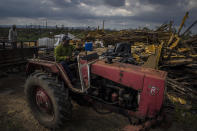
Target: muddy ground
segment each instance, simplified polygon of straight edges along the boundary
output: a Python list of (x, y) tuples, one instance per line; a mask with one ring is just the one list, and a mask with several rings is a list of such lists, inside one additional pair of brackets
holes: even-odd
[[(25, 74), (23, 73), (19, 73), (17, 74), (9, 74), (0, 78), (0, 131), (49, 131), (49, 130), (40, 125), (34, 118), (31, 114), (24, 97), (24, 91)], [(73, 114), (72, 118), (69, 122), (65, 123), (65, 126), (60, 130), (63, 131), (119, 131), (125, 126), (129, 124), (128, 119), (120, 115), (114, 113), (106, 115), (101, 115), (96, 113), (92, 108), (86, 107), (81, 107), (75, 103), (73, 103)], [(150, 130), (153, 131), (167, 131), (165, 130), (172, 131), (178, 130), (181, 131), (188, 131), (188, 129), (183, 128), (180, 123), (173, 122), (173, 124), (169, 127), (171, 128), (165, 128), (160, 126)], [(190, 129), (191, 131), (194, 129)]]

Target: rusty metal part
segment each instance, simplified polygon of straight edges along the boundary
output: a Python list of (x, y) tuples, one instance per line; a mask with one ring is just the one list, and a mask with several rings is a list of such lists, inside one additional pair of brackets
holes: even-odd
[(59, 71), (59, 72), (61, 75), (63, 79), (71, 90), (75, 92), (82, 93), (82, 91), (80, 89), (76, 88), (75, 89), (71, 83), (70, 79), (68, 78), (67, 74), (64, 70), (64, 69), (61, 64), (55, 63), (56, 66)]
[(36, 90), (36, 96), (35, 94), (36, 98), (36, 103), (38, 107), (40, 110), (41, 111), (44, 113), (47, 113), (49, 115), (53, 115), (53, 107), (50, 99), (46, 92), (42, 88), (38, 87)]
[(43, 60), (37, 59), (28, 59), (28, 62), (26, 72), (28, 74), (32, 73), (34, 72), (30, 72), (31, 69), (35, 67), (37, 67), (38, 69), (38, 67), (42, 69), (42, 67), (47, 67), (50, 71), (50, 72), (54, 73), (58, 73), (58, 70), (55, 64), (57, 64), (55, 62)]
[(42, 69), (47, 67), (48, 68), (50, 72), (58, 74), (56, 73), (60, 73), (60, 74), (62, 77), (65, 83), (72, 91), (80, 93), (83, 93), (80, 89), (76, 88), (74, 88), (70, 81), (70, 79), (68, 77), (61, 64), (55, 62), (43, 60), (37, 59), (30, 59), (28, 60), (29, 62), (27, 66), (27, 72), (26, 70), (27, 74), (33, 73), (29, 70), (35, 67), (36, 69), (36, 67)]

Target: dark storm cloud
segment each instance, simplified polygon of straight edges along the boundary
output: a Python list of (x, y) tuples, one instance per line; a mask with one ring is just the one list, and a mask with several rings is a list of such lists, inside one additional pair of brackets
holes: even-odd
[(60, 7), (72, 7), (80, 3), (80, 0), (71, 0), (73, 1), (69, 0), (65, 1), (67, 0), (50, 0), (52, 1), (54, 5), (56, 5)]
[[(152, 11), (150, 15), (149, 11), (148, 13), (145, 12), (139, 16), (134, 16), (135, 19), (145, 21), (152, 21), (160, 23), (162, 22), (166, 22), (172, 20), (173, 20), (175, 24), (180, 24), (181, 21), (187, 10), (188, 11), (190, 12), (189, 16), (190, 15), (189, 19), (187, 19), (188, 23), (190, 23), (195, 20), (197, 20), (197, 18), (195, 14), (197, 13), (197, 7), (193, 8), (192, 9), (188, 7), (189, 5), (189, 0), (140, 0), (141, 4), (145, 4), (158, 5), (158, 7), (153, 13)], [(194, 1), (196, 0), (192, 0)]]
[(59, 6), (60, 7), (75, 7), (81, 3), (83, 3), (94, 6), (103, 5), (104, 4), (104, 0), (51, 0), (54, 4)]
[(78, 7), (81, 3), (84, 3), (91, 6), (95, 6), (106, 5), (105, 2), (106, 2), (111, 6), (121, 6), (124, 4), (121, 1), (119, 5), (117, 0), (115, 0), (114, 4), (108, 0), (102, 0), (98, 1), (90, 0), (36, 0), (32, 1), (26, 0), (5, 0), (1, 2), (0, 7), (0, 18), (7, 17), (26, 17), (30, 18), (45, 17), (53, 19), (63, 19), (67, 18), (78, 19), (96, 19), (101, 17), (97, 16), (96, 16), (92, 14), (88, 10), (83, 10)]
[(169, 6), (175, 5), (180, 2), (180, 3), (184, 3), (188, 1), (186, 0), (140, 0), (140, 3), (151, 4), (155, 4)]
[(32, 1), (30, 2), (26, 0), (4, 0), (6, 1), (1, 1), (0, 8), (0, 17), (40, 17), (46, 14), (47, 14), (47, 9), (46, 11), (47, 5), (41, 5), (40, 2), (36, 1)]
[[(0, 6), (0, 21), (9, 18), (30, 18), (34, 19), (39, 18), (46, 18), (49, 20), (54, 20), (58, 21), (69, 20), (73, 23), (79, 23), (83, 22), (89, 24), (91, 20), (91, 22), (100, 20), (104, 19), (107, 21), (117, 22), (117, 25), (123, 23), (120, 21), (131, 24), (134, 23), (136, 24), (141, 23), (158, 23), (160, 24), (167, 21), (174, 20), (176, 25), (179, 24), (186, 11), (190, 11), (190, 16), (187, 23), (190, 23), (196, 19), (197, 7), (195, 0), (2, 0)], [(5, 23), (0, 23), (1, 24), (7, 24)]]
[(77, 4), (73, 4), (76, 3), (77, 3), (77, 1), (73, 1), (70, 3), (66, 2), (63, 0), (40, 0), (42, 1), (36, 0), (32, 1), (24, 0), (7, 0), (0, 3), (0, 18), (7, 17), (25, 17), (30, 18), (45, 17), (54, 19), (73, 18), (78, 18), (78, 19), (82, 18), (86, 19), (87, 18), (94, 18), (94, 16), (90, 16), (88, 13), (84, 12), (79, 9), (76, 8)]
[(80, 4), (82, 2), (89, 5), (99, 6), (100, 5), (106, 5), (114, 7), (120, 7), (125, 5), (125, 0), (52, 0), (54, 3), (58, 5), (67, 7), (68, 6), (74, 6)]
[(118, 7), (126, 5), (125, 4), (125, 0), (104, 0), (104, 4), (105, 3), (108, 5)]

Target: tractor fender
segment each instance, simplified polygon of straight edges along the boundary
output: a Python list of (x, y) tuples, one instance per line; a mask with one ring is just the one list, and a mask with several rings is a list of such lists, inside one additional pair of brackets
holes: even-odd
[(36, 70), (43, 70), (53, 73), (57, 74), (59, 71), (55, 64), (55, 62), (52, 62), (44, 60), (33, 59), (29, 59), (27, 64), (26, 67), (26, 75), (28, 76)]
[(70, 80), (67, 75), (67, 74), (64, 70), (61, 64), (55, 62), (43, 60), (35, 59), (30, 59), (29, 58), (28, 63), (26, 67), (26, 75), (28, 76), (32, 73), (36, 71), (34, 70), (44, 70), (44, 71), (56, 74), (59, 74), (67, 87), (71, 89), (73, 91), (79, 93), (83, 93), (82, 90), (75, 88), (73, 86)]

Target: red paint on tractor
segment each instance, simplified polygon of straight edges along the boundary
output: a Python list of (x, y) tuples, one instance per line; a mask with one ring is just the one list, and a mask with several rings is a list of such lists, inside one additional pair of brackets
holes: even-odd
[(91, 69), (91, 73), (96, 74), (105, 78), (113, 81), (119, 83), (128, 87), (131, 87), (136, 90), (139, 90), (143, 88), (143, 84), (145, 76), (146, 75), (148, 75), (154, 78), (158, 79), (165, 80), (166, 74), (167, 76), (166, 72), (152, 69), (146, 68), (141, 67), (132, 65), (131, 64), (117, 63), (108, 64), (103, 61), (100, 60), (93, 64), (92, 63)]
[(144, 80), (144, 84), (143, 89), (140, 96), (140, 100), (138, 112), (143, 116), (146, 116), (153, 117), (157, 114), (158, 114), (161, 108), (163, 101), (164, 97), (165, 83), (165, 79), (160, 79), (156, 78), (151, 75), (145, 75)]
[(125, 86), (130, 87), (140, 92), (140, 97), (139, 106), (137, 112), (134, 113), (136, 117), (142, 118), (147, 116), (150, 118), (156, 116), (159, 112), (163, 103), (165, 86), (165, 81), (167, 74), (166, 72), (137, 66), (131, 65), (130, 64), (116, 63), (108, 64), (103, 61), (100, 60), (91, 65), (91, 73), (101, 76), (105, 78), (121, 84)]
[[(128, 111), (128, 114), (133, 115), (139, 118), (143, 118), (147, 117), (151, 118), (156, 116), (159, 112), (161, 108), (163, 103), (165, 86), (165, 81), (167, 74), (166, 72), (142, 67), (129, 64), (119, 63), (115, 63), (109, 64), (102, 60), (99, 60), (94, 63), (90, 65), (90, 74), (95, 74), (102, 77), (123, 85), (134, 89), (138, 91), (139, 91), (140, 95), (139, 105), (137, 110), (136, 112), (132, 111)], [(62, 74), (65, 72), (60, 71), (55, 63), (56, 62), (34, 61), (36, 60), (32, 61), (29, 61), (29, 64), (31, 64), (31, 66), (45, 66), (49, 68), (53, 72), (61, 72)], [(88, 76), (87, 65), (85, 65), (82, 69), (82, 73), (85, 84), (87, 87), (88, 81)], [(87, 64), (87, 60), (81, 60), (80, 63), (83, 64)], [(74, 90), (74, 88), (69, 86), (71, 88)], [(67, 82), (66, 78), (64, 80)], [(67, 77), (62, 77), (65, 78)]]
[(43, 60), (32, 59), (28, 60), (28, 63), (26, 67), (26, 71), (27, 73), (31, 73), (31, 71), (30, 70), (35, 68), (36, 69), (40, 69), (38, 68), (42, 69), (42, 67), (49, 70), (49, 71), (54, 73), (58, 73), (59, 71), (56, 66), (55, 62), (52, 62), (44, 60)]
[(52, 106), (51, 101), (46, 92), (41, 88), (37, 88), (36, 92), (35, 96), (36, 94), (36, 103), (39, 109), (44, 112), (48, 113), (52, 113)]
[(129, 87), (131, 87), (137, 90), (142, 89), (143, 85), (143, 80), (144, 74), (140, 72), (138, 72), (134, 70), (126, 70), (126, 67), (119, 66), (123, 63), (116, 65), (118, 64), (112, 63), (114, 64), (108, 64), (103, 61), (99, 61), (93, 64), (92, 63), (91, 69), (91, 73), (96, 74), (105, 78)]

